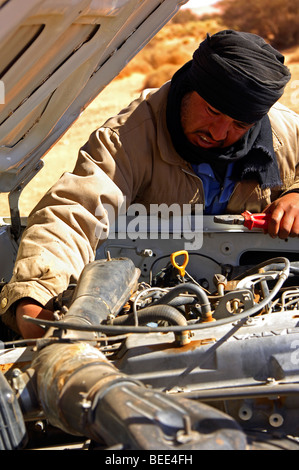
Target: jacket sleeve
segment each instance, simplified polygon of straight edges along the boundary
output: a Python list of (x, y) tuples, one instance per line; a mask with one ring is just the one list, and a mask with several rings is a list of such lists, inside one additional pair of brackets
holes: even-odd
[(118, 134), (107, 127), (93, 133), (85, 146), (81, 148), (75, 168), (72, 173), (65, 173), (37, 205), (28, 218), (28, 224), (21, 241), (11, 281), (3, 287), (1, 294), (1, 312), (3, 321), (16, 330), (13, 308), (14, 303), (21, 298), (30, 297), (44, 306), (54, 297), (67, 288), (70, 282), (76, 281), (84, 266), (95, 259), (95, 251), (99, 242), (107, 237), (109, 226), (107, 207), (116, 213), (125, 200), (128, 206), (131, 201), (133, 190), (133, 174), (130, 160), (120, 142)]
[[(286, 192), (299, 189), (299, 116), (298, 114), (279, 103), (276, 103), (270, 112), (270, 118), (272, 126), (274, 147), (279, 165), (282, 183), (282, 195)], [(273, 192), (273, 200), (280, 196), (274, 190)]]

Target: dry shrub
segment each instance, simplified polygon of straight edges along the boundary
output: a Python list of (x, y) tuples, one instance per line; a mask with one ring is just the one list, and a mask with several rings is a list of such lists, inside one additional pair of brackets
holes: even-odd
[(294, 63), (298, 63), (299, 61), (299, 49), (297, 49), (292, 53), (291, 53), (288, 59), (288, 63), (290, 64)]
[(173, 75), (178, 69), (179, 68), (175, 65), (169, 64), (164, 64), (158, 69), (147, 75), (145, 78), (143, 86), (144, 89), (149, 88), (157, 88), (161, 87), (164, 83), (171, 79)]
[(299, 18), (299, 0), (221, 0), (218, 4), (222, 11), (221, 20), (230, 28), (236, 29), (240, 31), (247, 31), (258, 34), (270, 42), (276, 49), (283, 50), (298, 45), (299, 41), (299, 30), (298, 26)]
[(160, 70), (162, 67), (172, 69), (177, 68), (191, 59), (191, 54), (184, 47), (174, 46), (172, 45), (168, 46), (164, 44), (164, 46), (160, 44), (159, 46), (151, 47), (145, 49), (129, 62), (129, 64), (119, 73), (118, 78), (123, 78), (129, 76), (134, 73), (140, 73), (146, 75), (155, 75), (155, 71)]
[(183, 10), (179, 10), (179, 12), (174, 16), (170, 22), (170, 23), (175, 24), (185, 24), (191, 21), (197, 21), (198, 17), (191, 9), (187, 8)]
[(190, 54), (181, 48), (171, 46), (170, 48), (168, 47), (155, 48), (148, 58), (149, 62), (153, 69), (157, 69), (166, 64), (177, 65), (181, 65), (191, 59)]
[(146, 75), (149, 73), (151, 73), (153, 69), (149, 62), (144, 58), (139, 56), (137, 56), (131, 60), (126, 67), (122, 70), (118, 76), (118, 78), (122, 78), (127, 77), (133, 74), (134, 73), (140, 73)]

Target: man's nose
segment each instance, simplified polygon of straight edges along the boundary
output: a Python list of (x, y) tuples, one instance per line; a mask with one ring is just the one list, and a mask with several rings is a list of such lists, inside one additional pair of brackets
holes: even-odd
[(217, 116), (213, 121), (210, 127), (210, 133), (214, 140), (218, 142), (225, 141), (228, 135), (232, 119), (227, 116)]

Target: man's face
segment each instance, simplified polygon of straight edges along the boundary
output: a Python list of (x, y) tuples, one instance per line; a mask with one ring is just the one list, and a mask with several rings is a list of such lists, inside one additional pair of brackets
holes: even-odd
[(238, 141), (253, 125), (235, 120), (220, 112), (205, 101), (198, 93), (193, 91), (185, 95), (182, 101), (181, 112), (181, 121), (184, 133), (189, 141), (193, 144), (204, 149), (219, 148), (223, 148), (228, 147)]

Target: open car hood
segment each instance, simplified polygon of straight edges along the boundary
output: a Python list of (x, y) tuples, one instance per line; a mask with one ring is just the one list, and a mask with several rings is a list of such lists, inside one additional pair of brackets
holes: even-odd
[(0, 192), (11, 192), (25, 185), (42, 166), (42, 158), (72, 124), (84, 109), (122, 69), (130, 60), (188, 0), (0, 0), (0, 64), (1, 70), (0, 81)]

